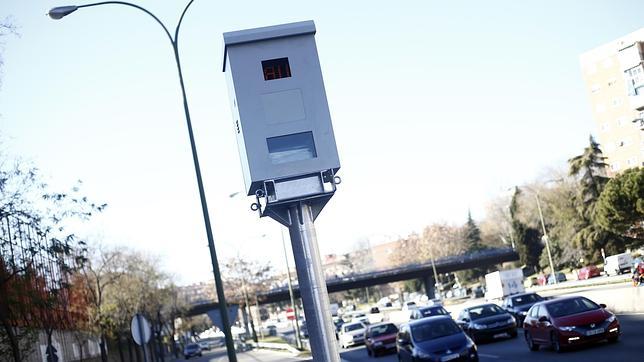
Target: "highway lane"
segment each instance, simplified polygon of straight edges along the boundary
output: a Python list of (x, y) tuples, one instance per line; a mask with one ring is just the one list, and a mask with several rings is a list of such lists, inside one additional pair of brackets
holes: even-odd
[[(530, 351), (522, 337), (522, 330), (518, 338), (479, 344), (478, 349), (481, 362), (515, 362), (528, 361), (551, 362), (564, 362), (613, 361), (617, 362), (644, 361), (644, 314), (624, 314), (618, 315), (622, 328), (622, 335), (619, 341), (614, 344), (604, 343), (563, 352), (558, 354), (548, 348), (543, 347), (537, 352)], [(395, 354), (374, 358), (368, 357), (365, 347), (361, 346), (341, 351), (341, 355), (344, 360), (352, 362), (364, 361), (391, 362), (398, 361)]]

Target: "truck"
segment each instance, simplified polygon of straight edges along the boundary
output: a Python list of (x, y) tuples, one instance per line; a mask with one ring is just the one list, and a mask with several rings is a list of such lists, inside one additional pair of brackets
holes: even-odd
[(629, 273), (633, 264), (633, 260), (630, 253), (622, 253), (606, 257), (604, 267), (604, 271), (608, 276), (621, 274), (624, 272)]
[(501, 299), (509, 295), (525, 292), (523, 281), (523, 273), (520, 268), (496, 271), (485, 275), (486, 287), (487, 291), (485, 295), (487, 300)]

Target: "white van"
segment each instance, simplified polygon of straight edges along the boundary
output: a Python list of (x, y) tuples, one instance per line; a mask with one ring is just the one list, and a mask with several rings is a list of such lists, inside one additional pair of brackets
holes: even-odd
[(633, 263), (632, 257), (630, 253), (623, 253), (619, 254), (606, 257), (604, 268), (604, 272), (608, 275), (616, 275), (621, 274), (624, 272), (629, 273)]

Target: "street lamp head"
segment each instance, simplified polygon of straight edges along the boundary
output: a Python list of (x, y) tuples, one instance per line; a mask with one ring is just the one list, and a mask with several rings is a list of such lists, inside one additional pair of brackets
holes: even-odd
[(56, 7), (49, 10), (50, 11), (46, 14), (51, 18), (57, 20), (58, 20), (70, 14), (78, 9), (78, 6), (59, 6), (61, 7)]

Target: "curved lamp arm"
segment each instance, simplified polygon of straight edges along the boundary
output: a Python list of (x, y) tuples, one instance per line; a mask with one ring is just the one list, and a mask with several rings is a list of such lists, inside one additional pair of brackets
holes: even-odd
[(123, 5), (135, 8), (145, 13), (153, 18), (163, 29), (168, 38), (173, 45), (176, 46), (178, 38), (179, 29), (185, 14), (194, 1), (195, 0), (190, 0), (184, 9), (177, 25), (174, 38), (172, 36), (165, 25), (153, 13), (138, 5), (127, 2), (119, 1), (107, 1), (75, 6), (62, 6), (53, 8), (46, 14), (53, 19), (58, 20), (72, 13), (78, 9), (83, 8), (110, 4)]

